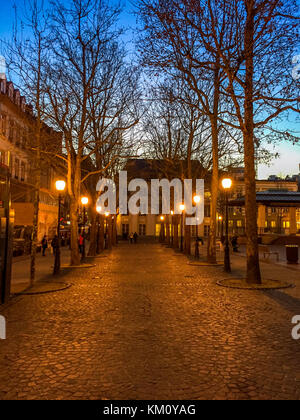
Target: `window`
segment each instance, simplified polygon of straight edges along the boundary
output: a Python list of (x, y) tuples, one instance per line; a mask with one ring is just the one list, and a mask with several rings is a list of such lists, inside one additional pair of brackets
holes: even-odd
[(15, 179), (19, 179), (20, 163), (19, 159), (15, 159)]
[(122, 234), (124, 235), (129, 234), (129, 224), (122, 224)]
[(211, 214), (210, 209), (210, 205), (205, 205), (205, 217), (209, 218)]
[(276, 221), (271, 221), (271, 226), (272, 228), (276, 228)]
[(285, 229), (289, 229), (290, 227), (290, 222), (288, 221), (283, 221), (283, 228)]
[(25, 163), (23, 162), (21, 162), (21, 181), (25, 181), (26, 169)]
[(10, 120), (9, 129), (9, 133), (8, 137), (11, 142), (13, 143), (14, 139), (14, 124), (12, 120)]
[(146, 225), (144, 224), (139, 224), (139, 236), (146, 236)]
[(210, 226), (209, 225), (205, 225), (204, 228), (204, 236), (207, 237), (209, 236), (210, 230)]
[(237, 227), (240, 228), (243, 226), (242, 221), (243, 220), (237, 220)]
[(6, 156), (5, 151), (0, 151), (0, 163), (4, 165), (5, 165), (6, 161)]
[(1, 116), (0, 114), (0, 122), (1, 122), (0, 126), (0, 130), (3, 135), (6, 136), (6, 116), (2, 114)]

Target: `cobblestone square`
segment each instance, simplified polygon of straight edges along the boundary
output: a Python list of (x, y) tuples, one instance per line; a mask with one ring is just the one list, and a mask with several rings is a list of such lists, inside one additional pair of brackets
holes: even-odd
[[(126, 245), (121, 244), (104, 258), (95, 259), (93, 268), (67, 272), (63, 277), (64, 282), (72, 283), (72, 287), (60, 292), (14, 298), (9, 306), (1, 310), (7, 321), (7, 340), (0, 340), (0, 399), (7, 399), (300, 399), (300, 342), (292, 339), (292, 317), (300, 314), (299, 272), (285, 269), (296, 286), (292, 289), (265, 292), (233, 290), (216, 286), (216, 282), (225, 276), (221, 267), (200, 267), (189, 265), (186, 257), (162, 246), (153, 244)], [(278, 267), (277, 274), (279, 278), (283, 275)]]

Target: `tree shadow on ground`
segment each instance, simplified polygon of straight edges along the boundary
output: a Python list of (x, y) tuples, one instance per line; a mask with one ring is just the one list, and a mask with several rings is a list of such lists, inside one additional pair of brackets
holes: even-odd
[(295, 314), (298, 311), (300, 314), (300, 299), (289, 295), (282, 291), (278, 290), (272, 290), (268, 291), (264, 291), (263, 293), (270, 298), (276, 302), (281, 306), (291, 312)]

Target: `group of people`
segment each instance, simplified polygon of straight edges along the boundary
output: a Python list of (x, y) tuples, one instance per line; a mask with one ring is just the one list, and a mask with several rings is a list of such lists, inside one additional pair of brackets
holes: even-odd
[(131, 244), (135, 243), (136, 244), (138, 240), (138, 235), (135, 231), (135, 233), (131, 233), (129, 236), (129, 239)]
[[(233, 252), (239, 252), (238, 238), (237, 236), (233, 236), (229, 238), (229, 240), (231, 244)], [(225, 245), (226, 240), (225, 236), (222, 236), (221, 238), (221, 242), (224, 247)]]
[[(42, 256), (46, 257), (46, 251), (48, 248), (48, 240), (47, 235), (44, 235), (44, 236), (41, 243), (42, 247)], [(59, 236), (55, 235), (51, 242), (52, 253), (55, 255), (56, 251), (58, 247), (58, 237)]]

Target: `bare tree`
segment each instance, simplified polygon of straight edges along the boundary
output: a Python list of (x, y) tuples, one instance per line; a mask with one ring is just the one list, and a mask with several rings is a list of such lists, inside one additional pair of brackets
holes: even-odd
[[(222, 93), (231, 99), (233, 106), (222, 117), (222, 122), (233, 129), (241, 130), (243, 137), (243, 143), (245, 170), (246, 200), (247, 267), (247, 282), (252, 283), (261, 283), (261, 275), (259, 266), (256, 194), (256, 174), (255, 167), (256, 149), (259, 145), (262, 133), (271, 135), (275, 138), (296, 141), (295, 137), (285, 126), (278, 129), (279, 117), (287, 116), (292, 112), (298, 112), (299, 94), (296, 90), (296, 83), (292, 80), (290, 65), (293, 54), (292, 40), (297, 45), (299, 41), (299, 34), (297, 28), (297, 22), (299, 18), (299, 7), (294, 0), (283, 2), (277, 0), (270, 1), (250, 0), (222, 1), (210, 0), (197, 4), (197, 20), (188, 22), (193, 26), (197, 28), (205, 48), (219, 58), (221, 67), (226, 75), (226, 82), (222, 86)], [(226, 28), (222, 44), (218, 35), (222, 28)]]
[[(33, 167), (32, 174), (34, 178), (34, 200), (33, 225), (31, 245), (30, 284), (33, 284), (35, 278), (36, 266), (36, 255), (38, 236), (38, 227), (40, 200), (41, 176), (41, 153), (51, 150), (49, 146), (48, 127), (44, 125), (45, 117), (44, 112), (45, 108), (43, 84), (43, 76), (45, 72), (45, 64), (47, 53), (49, 35), (48, 24), (48, 16), (44, 9), (43, 2), (36, 0), (25, 1), (22, 9), (15, 9), (15, 23), (12, 40), (6, 44), (6, 55), (8, 62), (8, 67), (13, 79), (15, 79), (15, 83), (31, 105), (33, 111), (32, 115), (28, 114), (26, 125), (29, 126), (29, 133), (27, 133), (27, 140), (26, 147), (32, 158)], [(54, 142), (53, 134), (51, 131), (52, 142)]]
[(101, 0), (72, 0), (68, 6), (58, 1), (52, 2), (51, 17), (51, 50), (49, 54), (46, 87), (48, 103), (47, 114), (53, 125), (63, 133), (64, 147), (64, 153), (61, 157), (65, 160), (67, 167), (67, 187), (70, 200), (71, 236), (71, 265), (79, 265), (80, 259), (77, 243), (78, 229), (78, 209), (82, 185), (86, 178), (82, 173), (83, 163), (93, 152), (95, 141), (91, 127), (92, 119), (91, 104), (96, 95), (106, 87), (96, 85), (101, 73), (106, 64), (107, 56), (107, 50), (117, 38), (120, 32), (116, 30), (115, 25), (120, 11), (119, 7), (114, 7)]
[[(221, 91), (221, 87), (225, 77), (225, 73), (220, 64), (219, 55), (206, 48), (199, 35), (197, 26), (190, 23), (197, 11), (198, 2), (177, 1), (145, 0), (139, 0), (138, 6), (143, 26), (139, 43), (140, 51), (144, 65), (153, 70), (151, 74), (156, 73), (158, 69), (176, 79), (182, 80), (197, 97), (198, 108), (202, 114), (206, 116), (210, 126), (210, 134), (212, 158), (211, 195), (211, 218), (208, 251), (208, 261), (212, 263), (216, 262), (216, 232), (217, 226), (216, 217), (219, 186), (219, 137), (221, 128), (219, 118), (223, 105)], [(222, 44), (226, 27), (216, 33), (221, 46)]]

